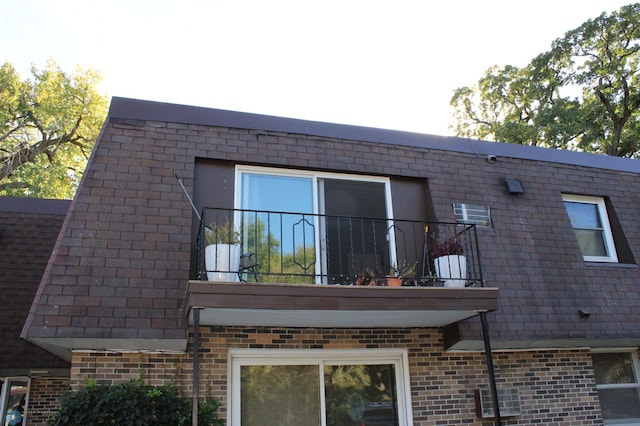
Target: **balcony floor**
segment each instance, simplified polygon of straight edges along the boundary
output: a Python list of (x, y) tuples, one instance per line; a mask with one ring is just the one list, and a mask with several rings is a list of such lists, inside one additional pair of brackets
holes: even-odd
[(431, 287), (368, 287), (328, 285), (244, 283), (229, 283), (198, 281), (189, 281), (185, 307), (191, 323), (193, 322), (193, 308), (202, 308), (200, 315), (200, 325), (229, 326), (268, 326), (342, 328), (361, 327), (441, 327), (475, 316), (479, 313), (497, 310), (498, 289), (487, 287), (453, 288)]

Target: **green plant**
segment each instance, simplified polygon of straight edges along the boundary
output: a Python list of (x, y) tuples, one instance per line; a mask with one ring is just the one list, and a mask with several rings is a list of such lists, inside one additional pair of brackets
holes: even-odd
[(207, 245), (216, 244), (240, 244), (240, 233), (235, 230), (231, 221), (227, 217), (224, 222), (214, 222), (205, 227), (205, 240)]
[(433, 258), (450, 255), (464, 255), (464, 248), (462, 244), (456, 238), (452, 237), (440, 243), (431, 251)]
[[(98, 385), (91, 383), (86, 387), (77, 391), (69, 391), (62, 395), (60, 407), (54, 416), (48, 420), (48, 424), (52, 426), (117, 425), (122, 424), (142, 426), (187, 426), (191, 424), (191, 398), (182, 396), (174, 384), (155, 386), (148, 385), (138, 378), (125, 383), (110, 385)], [(198, 421), (200, 425), (222, 425), (223, 421), (218, 419), (217, 412), (220, 402), (210, 397), (199, 403)]]

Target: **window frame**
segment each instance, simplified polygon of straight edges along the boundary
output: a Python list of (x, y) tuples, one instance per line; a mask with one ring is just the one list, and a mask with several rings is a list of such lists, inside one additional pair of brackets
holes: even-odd
[[(608, 353), (617, 354), (624, 353), (629, 354), (633, 366), (633, 370), (635, 378), (635, 383), (604, 384), (598, 384), (596, 381), (596, 390), (619, 389), (637, 389), (639, 394), (639, 399), (638, 403), (640, 404), (640, 360), (636, 349), (621, 348), (617, 349), (610, 349), (592, 350), (592, 354), (599, 353), (597, 354)], [(636, 421), (626, 422), (618, 420), (608, 421), (603, 419), (603, 423), (606, 425), (616, 425), (618, 424), (628, 426), (640, 426), (640, 418)], [(592, 365), (595, 372), (595, 368), (592, 359)], [(602, 410), (602, 406), (600, 406), (601, 412)]]
[[(230, 401), (227, 421), (230, 426), (241, 426), (241, 400), (241, 376), (240, 367), (248, 365), (317, 365), (319, 374), (323, 375), (323, 366), (328, 365), (346, 365), (389, 364), (394, 366), (395, 371), (397, 395), (398, 421), (399, 426), (408, 426), (413, 424), (408, 356), (406, 349), (337, 349), (333, 350), (315, 349), (284, 350), (280, 349), (230, 349), (228, 355), (227, 400)], [(320, 381), (321, 407), (325, 411), (324, 388), (323, 381)], [(321, 421), (326, 421), (324, 413)]]
[[(607, 256), (594, 256), (586, 255), (581, 251), (584, 261), (593, 262), (601, 262), (616, 263), (618, 262), (618, 258), (608, 213), (604, 198), (602, 197), (567, 194), (562, 194), (563, 205), (568, 216), (565, 203), (570, 202), (594, 205), (596, 207), (602, 227), (602, 231), (603, 241), (608, 254)], [(575, 230), (570, 220), (570, 225), (575, 232)]]

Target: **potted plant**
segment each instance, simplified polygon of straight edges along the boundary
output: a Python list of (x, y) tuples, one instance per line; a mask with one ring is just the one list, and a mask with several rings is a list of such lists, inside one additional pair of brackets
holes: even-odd
[(406, 260), (403, 260), (392, 266), (386, 281), (388, 286), (402, 286), (404, 279), (408, 277), (413, 277), (415, 274), (415, 269), (417, 262), (412, 265), (409, 265)]
[(361, 286), (371, 286), (375, 285), (375, 274), (372, 270), (368, 268), (364, 268), (363, 270), (356, 275), (356, 285)]
[(436, 275), (444, 280), (444, 287), (464, 287), (466, 276), (466, 259), (464, 255), (464, 247), (457, 239), (452, 237), (440, 243), (433, 249), (432, 253)]
[(240, 234), (235, 230), (231, 221), (227, 218), (224, 222), (217, 222), (205, 227), (205, 265), (207, 273), (207, 277), (209, 281), (239, 281), (238, 273), (236, 272), (239, 267), (240, 257)]

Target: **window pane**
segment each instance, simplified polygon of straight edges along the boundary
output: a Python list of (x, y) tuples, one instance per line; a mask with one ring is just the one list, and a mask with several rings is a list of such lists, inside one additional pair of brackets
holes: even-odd
[[(290, 280), (301, 283), (300, 275), (313, 277), (316, 263), (315, 238), (315, 226), (313, 216), (304, 216), (313, 212), (313, 187), (311, 178), (247, 173), (242, 173), (241, 208), (260, 212), (244, 212), (242, 222), (243, 232), (242, 251), (255, 253), (255, 259), (260, 266), (261, 281), (272, 281), (281, 282)], [(284, 215), (280, 212), (291, 212)]]
[(602, 231), (594, 230), (574, 229), (581, 251), (584, 256), (606, 256), (608, 255)]
[(573, 228), (585, 228), (598, 229), (602, 227), (596, 204), (589, 203), (569, 202), (565, 202), (566, 209), (570, 218)]
[(324, 211), (328, 216), (325, 223), (326, 251), (326, 268), (331, 279), (347, 275), (369, 275), (377, 273), (381, 276), (388, 271), (390, 267), (387, 234), (385, 184), (380, 182), (372, 182), (332, 179), (323, 179), (324, 201)]
[(7, 405), (6, 403), (7, 410), (4, 416), (6, 425), (11, 426), (15, 425), (17, 426), (23, 424), (22, 420), (24, 415), (25, 398), (28, 390), (28, 382), (21, 380), (11, 380), (9, 386), (9, 393), (7, 397)]
[(317, 365), (282, 366), (274, 365), (261, 365), (257, 366), (241, 366), (241, 425), (246, 426), (318, 425), (321, 423), (320, 406), (319, 370)]
[(634, 371), (632, 354), (625, 352), (619, 352), (617, 353), (593, 353), (592, 356), (597, 384), (620, 384), (637, 383)]
[(327, 426), (355, 426), (364, 424), (368, 426), (394, 426), (398, 424), (397, 405), (397, 399), (395, 385), (395, 373), (393, 365), (338, 365), (336, 366), (325, 366), (324, 371), (326, 410)]
[(624, 419), (635, 419), (640, 420), (640, 401), (638, 393), (638, 388), (628, 388), (624, 389), (599, 389), (598, 392), (602, 409), (602, 413), (605, 420)]

